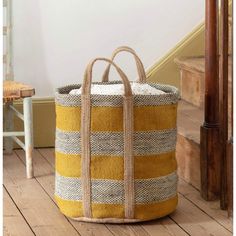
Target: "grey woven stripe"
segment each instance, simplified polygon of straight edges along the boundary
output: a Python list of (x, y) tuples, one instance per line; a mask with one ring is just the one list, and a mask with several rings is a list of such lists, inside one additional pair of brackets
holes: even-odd
[(92, 202), (100, 203), (115, 204), (120, 204), (124, 202), (124, 186), (123, 181), (109, 180), (98, 180), (92, 179)]
[[(135, 203), (138, 204), (150, 203), (163, 201), (173, 197), (177, 194), (177, 179), (176, 171), (168, 175), (156, 178), (151, 179), (135, 180)], [(124, 186), (123, 181), (111, 180), (96, 179), (92, 179), (92, 202), (96, 203), (119, 204), (124, 204)], [(79, 178), (67, 177), (60, 176), (57, 172), (56, 174), (55, 194), (61, 198), (67, 200), (82, 200), (81, 181)]]
[[(165, 92), (167, 94), (155, 95), (134, 95), (134, 106), (149, 106), (153, 105), (154, 106), (172, 104), (177, 104), (179, 97), (179, 93), (178, 89), (172, 86), (152, 83), (148, 83), (149, 85)], [(63, 87), (57, 89), (55, 95), (55, 100), (57, 104), (65, 106), (81, 106), (81, 95), (69, 95), (69, 92), (73, 89), (77, 89), (82, 86), (79, 84), (76, 85), (71, 85)], [(91, 95), (92, 106), (106, 106), (123, 107), (123, 95)], [(121, 81), (112, 81), (114, 82), (101, 83), (104, 84), (119, 84)], [(93, 83), (96, 84), (102, 84), (100, 83)]]
[[(152, 155), (169, 152), (175, 150), (176, 140), (176, 129), (171, 129), (167, 130), (154, 131), (142, 132), (134, 132), (134, 155), (137, 156), (148, 155)], [(123, 132), (93, 132), (91, 135), (91, 155), (108, 155), (123, 156), (124, 145), (123, 140)], [(65, 132), (58, 129), (56, 131), (56, 151), (67, 154), (80, 154), (81, 152), (80, 144), (81, 144), (80, 136), (80, 132)]]
[(56, 172), (55, 181), (55, 194), (60, 197), (67, 200), (82, 200), (82, 192), (81, 183), (81, 179), (77, 178), (67, 177), (62, 176), (57, 173)]
[(144, 180), (136, 180), (135, 183), (135, 199), (136, 203), (137, 203), (158, 202), (174, 196), (177, 192), (177, 181), (178, 179), (176, 173), (174, 173), (169, 175), (161, 177), (152, 179)]

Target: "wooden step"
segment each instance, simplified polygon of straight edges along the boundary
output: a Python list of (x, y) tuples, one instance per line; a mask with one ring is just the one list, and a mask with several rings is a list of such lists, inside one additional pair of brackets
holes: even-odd
[(178, 164), (178, 175), (182, 178), (187, 182), (191, 184), (198, 189), (200, 189), (200, 127), (203, 122), (203, 110), (191, 104), (181, 100), (178, 107), (178, 116), (177, 123), (178, 131), (176, 151), (176, 157)]
[(204, 97), (203, 98), (204, 90), (204, 57), (200, 56), (198, 57), (187, 57), (177, 58), (176, 57), (175, 62), (178, 66), (180, 70), (181, 76), (180, 84), (181, 90), (181, 98), (186, 101), (190, 102), (190, 103), (199, 107), (202, 108), (204, 104), (203, 105)]
[[(196, 188), (200, 190), (200, 128), (203, 124), (204, 116), (204, 110), (187, 102), (181, 99), (178, 106), (177, 126), (178, 136), (177, 134), (176, 157), (178, 164), (178, 172), (179, 176), (192, 185)], [(232, 136), (231, 131), (231, 126), (229, 123), (229, 137)]]
[[(202, 56), (197, 56), (195, 57), (187, 57), (177, 58), (176, 57), (175, 62), (178, 66), (180, 68), (181, 78), (180, 87), (181, 85), (181, 98), (186, 101), (202, 109), (204, 106), (205, 78), (205, 58)], [(232, 56), (229, 56), (229, 90), (233, 89), (232, 88)]]

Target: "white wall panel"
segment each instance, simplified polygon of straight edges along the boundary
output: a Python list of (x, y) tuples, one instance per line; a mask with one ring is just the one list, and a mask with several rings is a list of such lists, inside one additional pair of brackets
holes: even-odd
[[(70, 83), (80, 83), (83, 77), (84, 70), (87, 63), (93, 58), (97, 56), (110, 56), (112, 50), (121, 45), (127, 45), (133, 47), (141, 57), (146, 68), (152, 65), (156, 60), (160, 58), (194, 28), (202, 22), (204, 17), (204, 0), (108, 0), (13, 0), (13, 38), (14, 68), (15, 80), (32, 84), (36, 89), (37, 97), (53, 97), (55, 87), (61, 86)], [(131, 60), (131, 56), (125, 56), (123, 53), (117, 60), (132, 81), (136, 76), (133, 60)], [(99, 80), (100, 76), (105, 64), (96, 66), (95, 73), (95, 80)], [(111, 77), (117, 79), (116, 75), (112, 73)]]

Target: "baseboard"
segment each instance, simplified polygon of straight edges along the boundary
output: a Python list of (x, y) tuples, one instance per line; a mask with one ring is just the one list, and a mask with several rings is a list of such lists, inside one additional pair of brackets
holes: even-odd
[[(46, 98), (44, 99), (33, 99), (33, 124), (34, 142), (34, 146), (37, 147), (54, 147), (55, 145), (55, 122), (56, 118), (55, 111), (55, 105), (54, 98)], [(15, 116), (14, 123), (15, 129), (16, 131), (23, 130), (23, 124), (21, 120), (16, 117)], [(22, 112), (22, 101), (18, 101), (14, 103), (14, 105), (18, 110)], [(14, 148), (18, 148), (20, 147), (16, 144), (15, 143)]]

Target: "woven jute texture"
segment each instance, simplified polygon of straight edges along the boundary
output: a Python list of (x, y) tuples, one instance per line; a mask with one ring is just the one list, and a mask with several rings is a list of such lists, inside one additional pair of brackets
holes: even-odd
[(3, 101), (4, 103), (9, 102), (22, 98), (28, 97), (32, 97), (35, 93), (35, 89), (30, 86), (19, 82), (6, 80), (4, 81), (3, 82)]
[[(156, 95), (132, 95), (130, 84), (125, 74), (112, 60), (118, 52), (125, 51), (132, 53), (135, 58), (138, 70), (140, 83), (147, 83), (142, 63), (133, 50), (127, 47), (120, 47), (114, 53), (111, 60), (99, 58), (92, 61), (86, 69), (83, 84), (65, 86), (56, 90), (56, 171), (55, 198), (62, 213), (71, 218), (82, 221), (108, 223), (125, 223), (149, 220), (165, 216), (174, 211), (177, 205), (177, 182), (178, 178), (176, 172), (177, 166), (175, 157), (177, 104), (179, 97), (178, 90), (172, 86), (148, 83), (152, 87), (162, 90), (166, 94)], [(124, 83), (124, 95), (90, 95), (92, 79), (92, 68), (95, 62), (100, 60), (106, 61), (115, 68), (123, 81), (108, 82), (109, 67), (105, 71), (102, 84)], [(82, 95), (72, 95), (68, 93), (73, 89), (82, 87)]]

